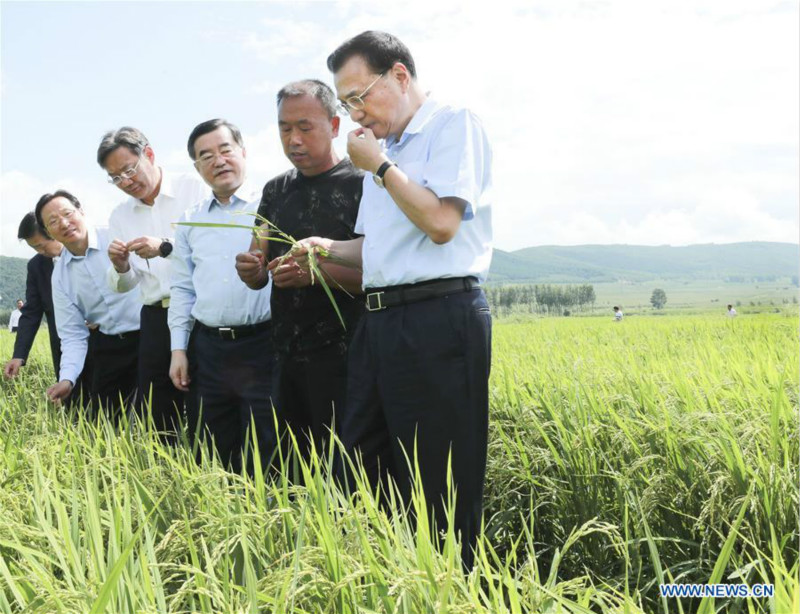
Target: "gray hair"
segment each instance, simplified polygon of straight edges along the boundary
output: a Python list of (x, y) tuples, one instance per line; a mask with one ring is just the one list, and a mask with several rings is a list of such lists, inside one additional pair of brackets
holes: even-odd
[(321, 81), (313, 79), (307, 79), (290, 83), (281, 88), (277, 95), (277, 103), (279, 106), (284, 99), (306, 95), (314, 96), (320, 102), (327, 113), (330, 119), (337, 115), (336, 98), (332, 90), (328, 85)]
[(141, 156), (145, 148), (150, 145), (147, 137), (139, 130), (135, 128), (127, 126), (107, 132), (102, 138), (97, 151), (97, 161), (101, 168), (105, 168), (104, 165), (105, 161), (110, 154), (120, 147), (125, 147), (138, 157)]

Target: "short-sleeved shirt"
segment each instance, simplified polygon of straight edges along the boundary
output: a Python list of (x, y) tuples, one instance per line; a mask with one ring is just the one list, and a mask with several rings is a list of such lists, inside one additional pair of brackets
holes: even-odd
[[(350, 240), (358, 237), (354, 230), (362, 193), (363, 173), (354, 167), (349, 159), (344, 159), (330, 170), (315, 176), (306, 177), (295, 168), (274, 178), (265, 185), (258, 213), (267, 219), (283, 232), (298, 240), (310, 236), (321, 236), (336, 240)], [(364, 309), (363, 297), (351, 297), (333, 284), (329, 284), (345, 323), (345, 331), (322, 287), (317, 285), (294, 289), (273, 287), (271, 297), (274, 345), (278, 353), (296, 356), (310, 353), (337, 343), (343, 347), (348, 333), (352, 332)], [(269, 259), (283, 256), (291, 246), (278, 242), (269, 242)]]
[(439, 198), (452, 197), (464, 200), (466, 206), (459, 229), (453, 239), (444, 244), (437, 244), (413, 223), (393, 200), (389, 191), (378, 187), (369, 177), (365, 178), (362, 200), (355, 230), (365, 237), (362, 251), (363, 269), (363, 285), (365, 289), (399, 285), (444, 278), (473, 276), (484, 282), (488, 274), (492, 253), (492, 151), (481, 122), (470, 110), (441, 104), (429, 97), (417, 111), (399, 138), (390, 135), (385, 141), (385, 153), (411, 180), (435, 193)]

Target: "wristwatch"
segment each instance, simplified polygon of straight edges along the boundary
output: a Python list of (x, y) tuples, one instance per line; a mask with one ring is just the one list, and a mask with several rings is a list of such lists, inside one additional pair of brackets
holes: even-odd
[(394, 162), (389, 160), (382, 163), (376, 172), (373, 176), (374, 181), (379, 188), (385, 188), (383, 178), (390, 167), (398, 165)]
[(158, 250), (159, 252), (159, 256), (165, 258), (171, 254), (173, 250), (173, 246), (169, 238), (163, 238)]

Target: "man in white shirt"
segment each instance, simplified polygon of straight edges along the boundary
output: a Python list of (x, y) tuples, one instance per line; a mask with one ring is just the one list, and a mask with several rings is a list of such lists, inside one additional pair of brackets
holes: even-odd
[(156, 428), (163, 434), (165, 441), (174, 442), (175, 424), (183, 409), (184, 400), (181, 392), (173, 387), (169, 378), (170, 342), (167, 315), (170, 297), (170, 264), (174, 231), (172, 225), (179, 220), (184, 212), (208, 194), (206, 186), (195, 175), (177, 175), (166, 172), (156, 165), (154, 151), (144, 134), (136, 128), (125, 127), (104, 134), (97, 152), (97, 163), (109, 174), (109, 181), (130, 197), (114, 208), (109, 221), (109, 232), (112, 240), (107, 250), (111, 263), (107, 276), (110, 287), (117, 292), (127, 292), (138, 285), (141, 303), (139, 360), (137, 370), (141, 409), (150, 408)]
[(16, 333), (22, 313), (21, 311), (25, 303), (20, 298), (16, 302), (16, 308), (11, 312), (9, 320), (8, 326), (9, 332)]
[[(252, 233), (247, 226), (253, 225), (261, 192), (245, 188), (246, 155), (240, 131), (233, 124), (221, 119), (213, 119), (195, 126), (188, 140), (188, 150), (199, 174), (212, 190), (212, 195), (185, 213), (181, 222), (207, 224), (238, 224), (245, 228), (213, 227), (179, 225), (176, 231), (169, 323), (172, 340), (172, 358), (169, 373), (175, 387), (187, 393), (187, 412), (190, 437), (199, 431), (212, 441), (223, 463), (238, 473), (244, 468), (244, 451), (250, 447), (252, 420), (263, 468), (277, 450), (277, 437), (271, 402), (274, 355), (271, 331), (270, 286), (259, 290), (251, 290), (239, 278), (235, 269), (236, 255), (249, 249)], [(246, 469), (251, 474), (256, 470), (251, 449)]]
[[(139, 330), (139, 305), (135, 293), (114, 293), (107, 287), (106, 274), (109, 263), (107, 252), (109, 237), (107, 229), (92, 227), (88, 222), (77, 198), (63, 189), (41, 197), (35, 208), (36, 221), (53, 238), (63, 244), (64, 249), (54, 267), (52, 277), (52, 292), (56, 324), (61, 344), (60, 380), (46, 390), (52, 401), (62, 401), (69, 396), (83, 368), (88, 347), (92, 353), (93, 370), (90, 388), (93, 403), (98, 403), (111, 415), (135, 397)], [(98, 325), (90, 334), (85, 322)]]
[(457, 492), (453, 528), (462, 539), (462, 559), (466, 567), (473, 565), (473, 548), (480, 530), (487, 447), (491, 317), (480, 283), (486, 280), (492, 254), (491, 197), (491, 149), (480, 122), (469, 110), (444, 105), (431, 98), (417, 81), (414, 61), (407, 47), (390, 33), (367, 31), (343, 43), (328, 58), (341, 108), (362, 127), (348, 134), (348, 152), (354, 165), (367, 172), (355, 231), (365, 237), (348, 241), (312, 238), (306, 244), (326, 248), (331, 258), (362, 267), (367, 312), (356, 330), (349, 349), (347, 398), (342, 423), (342, 439), (347, 449), (360, 452), (369, 477), (378, 481), (386, 472), (395, 479), (405, 501), (410, 502), (412, 473), (407, 462), (416, 456), (427, 505), (433, 510), (437, 531), (447, 526), (444, 504), (448, 499), (448, 463), (452, 468), (453, 486)]

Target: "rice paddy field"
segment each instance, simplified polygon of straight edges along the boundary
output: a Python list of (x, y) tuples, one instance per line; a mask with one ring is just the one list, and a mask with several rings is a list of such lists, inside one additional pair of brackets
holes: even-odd
[[(104, 422), (89, 422), (44, 403), (44, 389), (52, 375), (43, 332), (22, 378), (0, 388), (0, 612), (219, 613), (554, 613), (558, 612), (671, 613), (787, 613), (800, 611), (798, 568), (798, 315), (762, 314), (727, 320), (723, 315), (674, 315), (612, 322), (610, 317), (520, 319), (495, 321), (488, 476), (485, 495), (485, 527), (474, 570), (464, 574), (453, 534), (431, 541), (420, 501), (417, 531), (398, 504), (386, 511), (365, 484), (349, 495), (340, 492), (328, 471), (332, 450), (322, 450), (294, 483), (281, 474), (267, 480), (228, 474), (213, 457), (196, 461), (188, 445), (165, 449), (151, 431), (135, 423), (115, 429)], [(772, 584), (773, 597), (661, 597), (659, 583)], [(0, 338), (2, 360), (11, 356), (12, 337), (5, 331)]]

